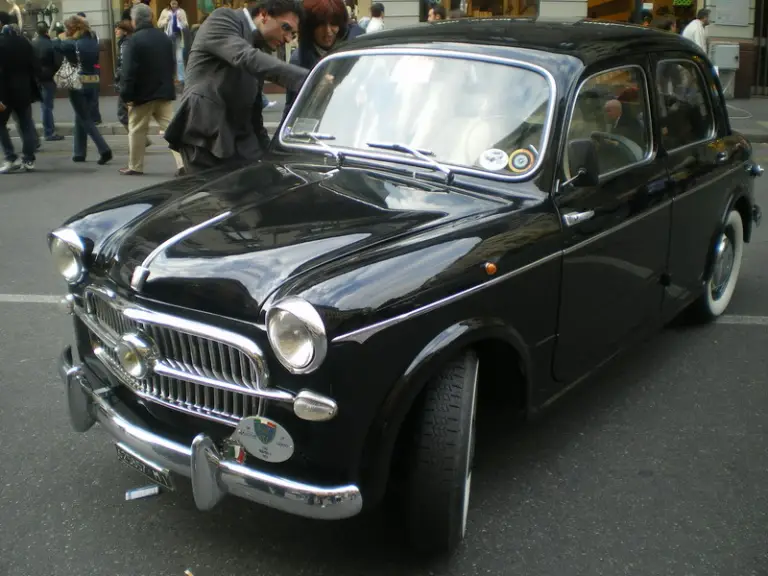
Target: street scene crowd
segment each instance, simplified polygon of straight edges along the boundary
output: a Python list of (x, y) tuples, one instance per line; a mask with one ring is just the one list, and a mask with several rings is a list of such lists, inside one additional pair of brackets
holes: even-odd
[[(286, 88), (286, 114), (308, 73), (327, 52), (363, 34), (371, 34), (386, 28), (383, 4), (373, 3), (369, 16), (358, 19), (353, 3), (337, 0), (262, 0), (237, 10), (227, 4), (215, 10), (192, 30), (178, 0), (172, 0), (155, 21), (150, 7), (139, 0), (134, 0), (116, 26), (118, 118), (128, 131), (129, 163), (119, 171), (122, 175), (142, 176), (150, 122), (157, 122), (175, 160), (177, 177), (225, 162), (258, 160), (271, 141), (264, 124), (262, 110), (273, 105), (263, 93), (266, 79)], [(0, 11), (0, 135), (4, 156), (0, 174), (34, 171), (37, 151), (42, 147), (32, 116), (32, 104), (41, 102), (44, 141), (62, 141), (55, 128), (54, 99), (57, 88), (67, 90), (74, 117), (72, 162), (86, 162), (89, 139), (96, 148), (99, 166), (111, 162), (114, 153), (99, 131), (99, 41), (82, 12), (49, 29), (47, 22), (38, 23), (36, 37), (30, 41), (20, 33), (12, 14)], [(680, 34), (706, 51), (710, 10), (704, 9), (680, 32), (677, 21), (663, 7), (655, 13), (643, 12), (641, 25)], [(298, 46), (287, 63), (274, 55), (275, 51), (298, 38)], [(17, 125), (23, 146), (18, 156), (7, 130), (11, 118)], [(443, 20), (448, 16), (443, 5), (431, 4), (428, 11), (428, 22)], [(180, 103), (173, 107), (180, 91)]]

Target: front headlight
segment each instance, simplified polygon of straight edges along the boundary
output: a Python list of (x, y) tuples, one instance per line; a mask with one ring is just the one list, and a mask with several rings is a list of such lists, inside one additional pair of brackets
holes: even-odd
[(52, 232), (49, 247), (57, 269), (67, 282), (73, 284), (79, 282), (84, 275), (85, 271), (83, 262), (84, 246), (82, 241), (75, 232), (68, 228), (64, 228)]
[(289, 298), (275, 304), (267, 313), (266, 324), (269, 341), (279, 360), (289, 371), (295, 374), (303, 374), (311, 372), (318, 368), (325, 358), (327, 347), (325, 328), (321, 317), (314, 307), (306, 301), (299, 298)]

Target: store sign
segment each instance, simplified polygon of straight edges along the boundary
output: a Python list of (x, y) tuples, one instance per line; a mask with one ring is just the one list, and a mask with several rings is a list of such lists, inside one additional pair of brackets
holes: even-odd
[(722, 26), (749, 26), (749, 0), (730, 0), (727, 2), (718, 2), (714, 9), (714, 14), (713, 23)]

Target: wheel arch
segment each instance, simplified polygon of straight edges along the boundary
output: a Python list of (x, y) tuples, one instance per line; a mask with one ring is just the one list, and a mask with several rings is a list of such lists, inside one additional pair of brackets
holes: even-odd
[[(518, 331), (497, 318), (473, 318), (458, 322), (442, 330), (415, 356), (402, 376), (386, 397), (367, 435), (361, 463), (361, 482), (367, 505), (373, 506), (384, 497), (389, 483), (395, 452), (416, 403), (428, 382), (438, 373), (444, 364), (462, 350), (471, 347), (479, 354), (481, 386), (486, 379), (482, 367), (489, 362), (509, 368), (510, 361), (516, 363), (515, 369), (520, 378), (518, 399), (523, 410), (528, 411), (531, 385), (528, 375), (532, 374), (531, 357), (528, 347)], [(504, 379), (495, 373), (497, 386)]]
[(738, 211), (741, 217), (744, 231), (744, 242), (748, 243), (751, 239), (753, 220), (752, 222), (753, 203), (745, 189), (740, 186), (734, 190), (720, 218), (718, 226), (713, 232), (708, 249), (705, 271), (703, 281), (706, 282), (710, 279), (714, 269), (714, 251), (718, 241), (725, 228), (725, 224), (731, 211), (735, 209)]

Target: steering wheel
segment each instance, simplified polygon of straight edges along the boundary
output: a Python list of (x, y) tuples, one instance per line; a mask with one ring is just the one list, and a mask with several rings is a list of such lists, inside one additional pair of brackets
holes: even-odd
[[(632, 140), (624, 136), (617, 134), (598, 131), (593, 131), (590, 136), (598, 145), (598, 156), (603, 155), (608, 149), (617, 152), (616, 156), (621, 156), (626, 160), (620, 165), (629, 165), (640, 161), (644, 156), (642, 148)], [(599, 145), (604, 142), (609, 142), (608, 147), (601, 150)]]

